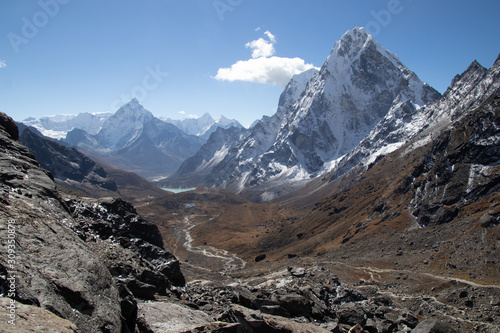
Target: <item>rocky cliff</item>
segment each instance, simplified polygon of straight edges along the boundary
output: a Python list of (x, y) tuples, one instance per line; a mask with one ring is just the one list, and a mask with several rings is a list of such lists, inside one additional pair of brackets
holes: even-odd
[[(73, 197), (62, 197), (55, 184), (52, 174), (43, 169), (28, 149), (20, 144), (17, 126), (9, 117), (2, 113), (0, 117), (0, 185), (1, 189), (0, 222), (3, 255), (0, 260), (0, 287), (2, 294), (21, 303), (42, 308), (75, 324), (80, 332), (109, 332), (134, 331), (136, 325), (137, 303), (136, 298), (150, 298), (157, 294), (165, 294), (185, 283), (177, 260), (169, 253), (164, 251), (161, 237), (156, 226), (140, 218), (131, 205), (119, 199), (90, 200)], [(36, 318), (15, 317), (17, 321), (28, 320), (34, 327)], [(3, 330), (12, 330), (12, 325), (2, 321)]]

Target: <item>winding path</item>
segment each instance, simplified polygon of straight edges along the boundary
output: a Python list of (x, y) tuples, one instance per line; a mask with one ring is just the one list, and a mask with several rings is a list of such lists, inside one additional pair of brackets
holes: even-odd
[(246, 265), (246, 261), (229, 252), (225, 250), (216, 248), (212, 246), (197, 246), (193, 245), (193, 239), (191, 235), (191, 231), (196, 225), (191, 218), (203, 216), (205, 215), (193, 215), (186, 217), (182, 220), (177, 220), (178, 223), (183, 225), (182, 229), (180, 230), (183, 235), (184, 240), (183, 246), (187, 251), (193, 253), (197, 253), (210, 258), (214, 258), (222, 260), (224, 272), (228, 272), (244, 268)]

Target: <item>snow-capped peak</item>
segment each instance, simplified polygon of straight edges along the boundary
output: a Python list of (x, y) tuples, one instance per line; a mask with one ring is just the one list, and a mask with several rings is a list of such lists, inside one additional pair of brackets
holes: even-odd
[(143, 105), (139, 103), (139, 102), (136, 98), (132, 98), (128, 103), (119, 108), (115, 115), (120, 114), (126, 113), (126, 114), (138, 116), (143, 115), (147, 115), (151, 114), (152, 115), (149, 111), (145, 109)]
[(105, 148), (113, 150), (126, 146), (128, 142), (133, 142), (137, 136), (143, 132), (144, 124), (150, 122), (154, 122), (156, 118), (146, 109), (139, 102), (135, 97), (132, 100), (118, 109), (118, 111), (106, 120), (103, 125), (101, 130), (97, 133), (96, 138), (101, 145)]

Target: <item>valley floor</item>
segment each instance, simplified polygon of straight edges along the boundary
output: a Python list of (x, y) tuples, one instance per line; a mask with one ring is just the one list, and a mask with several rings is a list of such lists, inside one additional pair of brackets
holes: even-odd
[[(271, 290), (292, 290), (290, 286), (305, 288), (328, 284), (332, 278), (370, 298), (390, 297), (393, 308), (408, 311), (421, 320), (425, 318), (436, 318), (450, 325), (460, 332), (500, 332), (500, 283), (497, 274), (459, 270), (451, 266), (444, 270), (439, 265), (427, 262), (430, 252), (437, 256), (430, 237), (419, 255), (412, 247), (394, 248), (393, 242), (403, 243), (400, 234), (396, 239), (384, 234), (386, 248), (376, 253), (371, 251), (369, 246), (363, 251), (358, 242), (329, 252), (312, 254), (285, 254), (273, 248), (278, 241), (273, 236), (284, 232), (306, 213), (289, 208), (248, 202), (231, 194), (209, 190), (199, 190), (137, 205), (138, 211), (149, 219), (156, 222), (163, 236), (165, 245), (181, 261), (181, 269), (188, 282), (188, 288), (203, 294), (200, 290), (222, 290), (229, 286), (242, 286), (252, 291)], [(415, 264), (417, 256), (420, 262)]]

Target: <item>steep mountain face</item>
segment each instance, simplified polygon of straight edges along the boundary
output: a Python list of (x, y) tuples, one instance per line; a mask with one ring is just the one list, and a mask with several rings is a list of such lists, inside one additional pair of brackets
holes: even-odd
[[(272, 146), (284, 121), (287, 110), (292, 107), (306, 87), (307, 83), (319, 72), (315, 69), (311, 69), (302, 73), (294, 75), (281, 94), (277, 111), (272, 117), (265, 116), (254, 124), (249, 130), (238, 128), (218, 131), (208, 139), (206, 144), (192, 157), (183, 162), (178, 171), (160, 184), (175, 184), (182, 183), (195, 186), (201, 184), (209, 186), (222, 182), (226, 185), (230, 175), (236, 172), (249, 172), (253, 165), (252, 161)], [(227, 173), (226, 177), (218, 177), (222, 173)]]
[(51, 172), (55, 179), (64, 183), (68, 186), (72, 187), (77, 184), (88, 184), (92, 187), (95, 187), (110, 191), (117, 191), (116, 183), (109, 177), (102, 167), (77, 150), (46, 138), (36, 134), (29, 129), (25, 129), (20, 137), (21, 143), (26, 146), (39, 162), (42, 167)]
[[(487, 197), (494, 197), (500, 186), (500, 90), (497, 85), (496, 89), (480, 106), (453, 123), (451, 129), (444, 130), (427, 145), (429, 147), (423, 163), (415, 167), (411, 174), (405, 181), (406, 187), (401, 192), (409, 191), (413, 197), (410, 203), (411, 214), (416, 218), (418, 224), (425, 227), (451, 222), (458, 216), (462, 217), (470, 206), (479, 202), (484, 202)], [(500, 214), (496, 209), (497, 199), (490, 201), (492, 210), (485, 212), (479, 219), (481, 226), (487, 228), (500, 224)]]
[(248, 135), (248, 130), (243, 128), (231, 127), (227, 129), (219, 128), (212, 133), (208, 141), (200, 149), (195, 155), (185, 160), (181, 165), (176, 173), (167, 180), (159, 182), (160, 187), (181, 187), (190, 186), (190, 184), (196, 185), (203, 182), (210, 174), (214, 166), (218, 165), (230, 152), (228, 151), (237, 143), (242, 141)]
[(153, 145), (173, 155), (188, 156), (196, 151), (199, 147), (201, 140), (195, 138), (187, 135), (171, 124), (166, 123), (153, 116), (151, 112), (147, 111), (136, 99), (132, 99), (131, 101), (122, 107), (114, 114), (105, 121), (100, 131), (96, 134), (95, 138), (101, 147), (114, 151), (124, 150), (142, 141), (147, 140)]
[(311, 77), (314, 72), (307, 73), (303, 79), (293, 79), (280, 99), (280, 106), (276, 115), (261, 121), (245, 141), (236, 145), (232, 155), (228, 155), (214, 168), (204, 184), (209, 186), (224, 187), (237, 192), (262, 184), (279, 183), (285, 181), (305, 179), (328, 171), (332, 162), (352, 150), (397, 103), (410, 101), (418, 105), (423, 105), (440, 98), (439, 93), (418, 79), (416, 75), (404, 66), (395, 55), (386, 50), (379, 44), (361, 27), (345, 33), (335, 45), (330, 55), (319, 72)]

